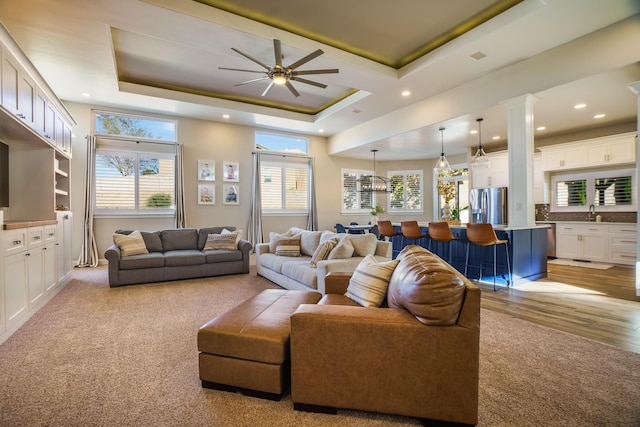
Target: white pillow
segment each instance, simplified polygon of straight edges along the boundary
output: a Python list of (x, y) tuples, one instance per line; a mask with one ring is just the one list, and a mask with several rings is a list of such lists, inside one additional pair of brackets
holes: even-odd
[(378, 263), (373, 255), (367, 255), (360, 263), (350, 279), (348, 287), (345, 296), (355, 301), (365, 307), (379, 307), (382, 303), (386, 295), (390, 279), (399, 261), (399, 260), (386, 261)]
[(242, 237), (242, 234), (243, 230), (237, 230), (231, 231), (225, 228), (226, 229), (223, 229), (221, 233), (222, 235), (229, 234), (233, 234), (236, 236), (235, 245), (235, 249), (239, 248), (238, 247), (238, 244)]
[(149, 253), (146, 247), (146, 245), (140, 231), (136, 230), (129, 234), (130, 235), (125, 235), (116, 233), (113, 235), (113, 239), (120, 249), (122, 257), (126, 257), (136, 255), (145, 254)]
[(283, 240), (288, 240), (295, 237), (300, 238), (299, 234), (295, 235), (290, 230), (282, 234), (280, 234), (273, 232), (269, 233), (269, 253), (275, 253), (278, 241)]
[(354, 248), (354, 256), (359, 256), (363, 257), (367, 255), (374, 255), (377, 247), (377, 237), (374, 233), (358, 234), (351, 235), (350, 233), (349, 238)]
[(203, 250), (237, 250), (236, 236), (231, 233), (226, 234), (208, 234), (206, 242)]
[(327, 241), (320, 244), (315, 251), (311, 257), (310, 264), (312, 268), (317, 268), (317, 262), (326, 259), (337, 244), (337, 241), (334, 239), (332, 239)]
[(343, 238), (335, 247), (330, 253), (327, 259), (331, 260), (332, 259), (344, 259), (352, 257), (354, 252), (354, 248), (351, 243), (349, 238)]

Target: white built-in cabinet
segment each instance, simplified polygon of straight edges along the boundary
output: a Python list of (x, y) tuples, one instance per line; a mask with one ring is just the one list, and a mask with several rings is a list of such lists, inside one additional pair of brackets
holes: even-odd
[(569, 223), (556, 223), (556, 256), (559, 258), (613, 263), (617, 264), (634, 265), (636, 260), (637, 224), (632, 224), (599, 223), (593, 222), (588, 223), (573, 222)]
[(543, 147), (538, 148), (542, 153), (542, 161), (545, 171), (554, 171), (584, 168), (602, 167), (636, 163), (636, 131), (621, 134)]
[(34, 313), (51, 299), (70, 279), (72, 266), (71, 239), (72, 213), (68, 210), (70, 206), (70, 167), (73, 118), (4, 27), (0, 25), (0, 141), (9, 146), (9, 206), (0, 210), (0, 294), (0, 344), (4, 341)]
[(487, 154), (489, 161), (489, 167), (485, 169), (480, 169), (472, 170), (472, 188), (504, 187), (508, 187), (509, 181), (508, 152), (503, 150), (502, 152), (491, 153)]

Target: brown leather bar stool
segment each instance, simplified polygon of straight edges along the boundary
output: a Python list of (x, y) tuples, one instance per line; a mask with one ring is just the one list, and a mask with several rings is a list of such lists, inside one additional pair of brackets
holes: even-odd
[(379, 220), (377, 223), (378, 230), (380, 235), (384, 238), (389, 238), (402, 235), (402, 233), (396, 231), (392, 224), (390, 220)]
[(440, 222), (429, 222), (428, 227), (429, 245), (428, 250), (431, 251), (431, 245), (433, 241), (439, 242), (448, 243), (449, 255), (448, 263), (451, 263), (451, 257), (452, 259), (451, 251), (451, 241), (460, 239), (453, 235), (450, 229), (449, 225), (445, 220)]
[[(485, 247), (489, 246), (493, 246), (493, 270), (494, 292), (496, 289), (497, 262), (496, 260), (497, 250), (497, 246), (501, 244), (505, 245), (506, 258), (509, 275), (509, 279), (507, 281), (507, 287), (513, 283), (513, 279), (510, 264), (508, 249), (508, 240), (498, 239), (492, 225), (487, 223), (468, 223), (466, 228), (467, 240), (468, 240), (467, 245), (465, 265), (465, 278), (467, 275), (469, 257), (469, 245), (472, 244)], [(480, 262), (480, 281), (482, 278), (482, 262)]]
[(425, 245), (420, 244), (420, 240), (425, 241), (429, 237), (427, 234), (423, 234), (417, 222), (418, 221), (401, 221), (401, 232), (405, 239), (405, 241), (410, 240), (416, 240), (416, 244), (425, 247)]

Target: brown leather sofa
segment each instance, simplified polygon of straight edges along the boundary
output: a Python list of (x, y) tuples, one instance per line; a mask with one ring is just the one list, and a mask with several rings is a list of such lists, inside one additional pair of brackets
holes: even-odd
[(335, 413), (336, 408), (363, 410), (473, 425), (478, 423), (478, 391), (480, 312), (480, 289), (435, 255), (417, 246), (409, 246), (398, 255), (399, 262), (390, 278), (386, 307), (376, 308), (362, 307), (344, 295), (349, 283), (350, 273), (330, 273), (325, 280), (327, 295), (316, 305), (302, 304), (291, 318), (291, 394), (295, 409)]

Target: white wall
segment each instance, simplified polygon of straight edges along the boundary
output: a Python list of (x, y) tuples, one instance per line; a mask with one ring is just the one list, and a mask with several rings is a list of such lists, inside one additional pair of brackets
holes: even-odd
[[(185, 191), (187, 226), (196, 228), (219, 225), (233, 225), (246, 231), (249, 217), (249, 202), (252, 174), (252, 152), (254, 148), (254, 133), (258, 128), (211, 121), (177, 118), (179, 142), (184, 145)], [(315, 159), (317, 186), (317, 207), (320, 229), (332, 229), (336, 223), (349, 223), (353, 221), (366, 224), (370, 219), (369, 215), (341, 215), (340, 168), (372, 169), (372, 160), (358, 160), (327, 155), (327, 139), (323, 137), (310, 137), (310, 153)], [(67, 107), (78, 123), (73, 130), (73, 159), (71, 165), (71, 208), (74, 213), (73, 242), (74, 259), (79, 253), (81, 246), (84, 181), (86, 169), (86, 135), (91, 134), (92, 105), (66, 102)], [(102, 259), (105, 250), (112, 242), (112, 234), (117, 229), (134, 229), (155, 230), (173, 227), (173, 218), (95, 218), (94, 225), (99, 254)], [(425, 183), (425, 214), (418, 216), (390, 216), (386, 213), (380, 217), (398, 221), (405, 219), (430, 220), (432, 211), (431, 174), (433, 160), (402, 162), (377, 162), (377, 173), (384, 176), (387, 170), (424, 169)], [(199, 159), (214, 159), (216, 166), (216, 205), (197, 205), (197, 163)], [(240, 166), (239, 205), (223, 205), (222, 200), (222, 161), (238, 162)], [(283, 232), (292, 226), (305, 227), (307, 217), (293, 216), (265, 216), (262, 221), (266, 241), (270, 231)], [(175, 119), (176, 117), (160, 116), (121, 110), (114, 111), (126, 112)], [(386, 199), (380, 204), (386, 207)], [(104, 110), (102, 106), (94, 108)]]

